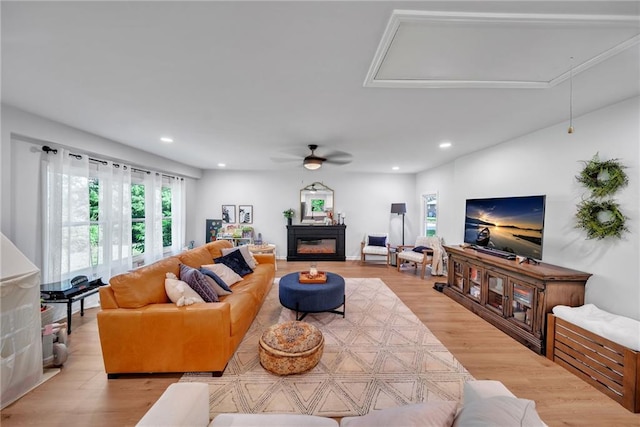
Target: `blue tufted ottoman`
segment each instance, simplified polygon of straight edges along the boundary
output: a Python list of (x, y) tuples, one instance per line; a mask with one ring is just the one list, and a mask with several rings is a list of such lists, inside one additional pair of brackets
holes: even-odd
[[(326, 283), (318, 284), (303, 284), (299, 283), (299, 273), (291, 273), (284, 276), (280, 279), (279, 286), (279, 297), (281, 305), (292, 310), (296, 311), (296, 320), (301, 320), (309, 313), (328, 312), (345, 315), (346, 308), (345, 301), (345, 283), (343, 278), (336, 274), (327, 272), (327, 279)], [(340, 306), (344, 307), (342, 311), (336, 311)]]

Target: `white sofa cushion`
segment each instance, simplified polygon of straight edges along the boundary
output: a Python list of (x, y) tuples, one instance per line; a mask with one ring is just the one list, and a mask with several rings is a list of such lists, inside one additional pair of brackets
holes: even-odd
[(244, 414), (227, 413), (220, 414), (214, 418), (209, 427), (267, 427), (271, 426), (284, 427), (338, 427), (338, 423), (334, 420), (330, 418), (309, 415), (295, 414)]
[(209, 422), (209, 388), (207, 384), (194, 382), (195, 383), (175, 383), (170, 385), (156, 402), (136, 425), (138, 427), (145, 427), (206, 426)]
[(386, 246), (365, 246), (362, 251), (366, 254), (371, 255), (379, 255), (386, 256), (388, 252), (388, 250)]
[(454, 419), (456, 413), (457, 403), (449, 401), (435, 401), (406, 405), (404, 406), (372, 411), (363, 416), (357, 417), (345, 417), (341, 419), (340, 427), (388, 427), (392, 426), (415, 427), (428, 427), (426, 426), (439, 427), (450, 426)]
[(453, 427), (479, 427), (502, 426), (541, 427), (545, 426), (536, 411), (534, 401), (526, 399), (521, 399), (509, 396), (494, 396), (489, 398), (477, 399), (465, 404), (461, 410), (455, 418)]

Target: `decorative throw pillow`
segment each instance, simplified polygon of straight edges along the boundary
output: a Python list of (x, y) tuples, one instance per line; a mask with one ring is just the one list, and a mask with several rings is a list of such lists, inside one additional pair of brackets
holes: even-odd
[(200, 267), (210, 270), (220, 277), (225, 283), (229, 287), (244, 279), (227, 266), (223, 264), (207, 264)]
[(254, 256), (249, 250), (247, 245), (237, 246), (239, 247), (227, 248), (222, 248), (221, 252), (223, 256), (228, 254), (234, 251), (240, 251), (244, 259), (247, 264), (251, 269), (255, 269), (258, 263)]
[(227, 285), (217, 274), (207, 268), (201, 267), (199, 270), (200, 272), (210, 279), (209, 283), (218, 296), (228, 295), (232, 293), (231, 289)]
[(425, 246), (417, 246), (412, 249), (414, 252), (423, 253), (424, 250), (428, 250), (432, 248), (430, 248)]
[(545, 425), (536, 411), (534, 401), (526, 399), (522, 399), (509, 396), (494, 396), (492, 397), (475, 400), (465, 404), (462, 409), (455, 418), (453, 427), (458, 427), (470, 425), (495, 426), (508, 426), (515, 425), (528, 427), (541, 426)]
[(456, 412), (457, 402), (443, 401), (434, 401), (407, 405), (399, 407), (371, 411), (364, 416), (343, 418), (341, 422), (341, 427), (377, 427), (400, 426), (414, 426), (418, 427), (429, 426), (450, 426), (453, 421)]
[(216, 264), (220, 263), (228, 266), (235, 272), (242, 277), (253, 272), (253, 271), (249, 266), (244, 259), (240, 251), (233, 251), (228, 254), (218, 258), (215, 258), (214, 261)]
[(379, 246), (383, 247), (386, 246), (386, 241), (387, 237), (385, 236), (368, 236), (368, 246)]
[(211, 287), (202, 273), (196, 269), (187, 266), (181, 263), (180, 268), (180, 279), (187, 283), (205, 302), (218, 302), (219, 300), (217, 295)]
[(179, 307), (193, 304), (197, 302), (204, 302), (204, 300), (192, 289), (185, 282), (178, 279), (175, 274), (168, 272), (170, 273), (166, 273), (165, 285), (165, 289), (170, 300)]

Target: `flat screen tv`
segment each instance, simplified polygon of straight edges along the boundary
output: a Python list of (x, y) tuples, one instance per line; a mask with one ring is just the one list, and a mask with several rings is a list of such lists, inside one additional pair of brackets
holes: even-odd
[(466, 200), (465, 232), (464, 241), (472, 246), (484, 247), (538, 260), (542, 259), (544, 221), (545, 207), (545, 195), (531, 196), (504, 197), (496, 198), (470, 199)]

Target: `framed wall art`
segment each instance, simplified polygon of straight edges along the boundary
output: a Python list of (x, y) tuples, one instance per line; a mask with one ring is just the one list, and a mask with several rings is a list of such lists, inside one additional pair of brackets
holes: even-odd
[(235, 224), (236, 222), (236, 216), (235, 205), (222, 205), (222, 220), (224, 224)]
[(238, 219), (240, 224), (249, 224), (253, 223), (253, 206), (251, 205), (239, 205), (238, 215)]

